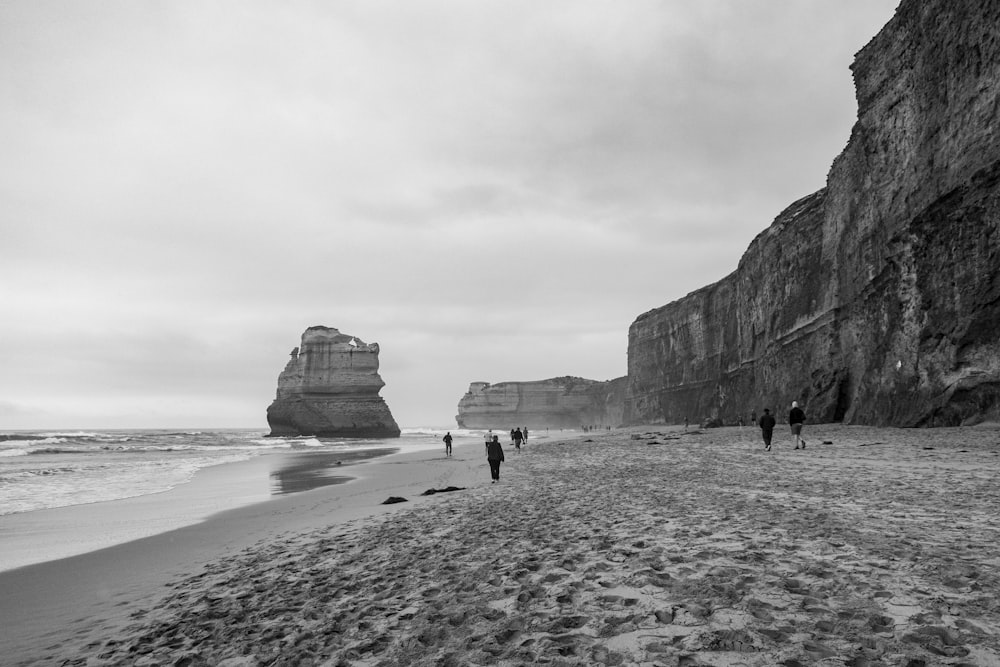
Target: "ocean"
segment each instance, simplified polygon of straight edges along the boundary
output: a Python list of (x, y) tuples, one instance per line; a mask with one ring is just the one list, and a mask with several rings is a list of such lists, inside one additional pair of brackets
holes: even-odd
[[(196, 472), (205, 467), (235, 462), (275, 453), (328, 453), (328, 457), (315, 457), (333, 464), (342, 459), (351, 461), (402, 451), (443, 448), (441, 438), (448, 429), (457, 439), (474, 436), (481, 439), (481, 432), (439, 428), (403, 428), (401, 438), (384, 439), (286, 438), (267, 438), (266, 431), (252, 429), (197, 430), (164, 430), (32, 431), (0, 432), (0, 515), (4, 515), (122, 499), (164, 492), (190, 481)], [(273, 494), (288, 493), (290, 487), (275, 475), (271, 485)]]

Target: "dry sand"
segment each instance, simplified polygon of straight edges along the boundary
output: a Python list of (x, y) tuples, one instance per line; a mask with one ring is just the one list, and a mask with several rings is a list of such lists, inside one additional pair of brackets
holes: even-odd
[[(364, 518), (287, 531), (208, 562), (191, 576), (179, 576), (121, 608), (116, 626), (89, 617), (66, 625), (47, 647), (36, 646), (33, 664), (100, 665), (597, 665), (979, 665), (1000, 665), (1000, 501), (1000, 428), (899, 430), (821, 425), (806, 428), (809, 449), (792, 452), (786, 432), (778, 430), (774, 452), (764, 452), (754, 429), (730, 428), (688, 433), (667, 426), (598, 433), (570, 443), (530, 443), (519, 456), (509, 447), (499, 484), (490, 484), (481, 446), (460, 447), (447, 465), (457, 472), (436, 478), (451, 483), (471, 473), (470, 489), (423, 498)], [(308, 493), (321, 505), (324, 490)]]

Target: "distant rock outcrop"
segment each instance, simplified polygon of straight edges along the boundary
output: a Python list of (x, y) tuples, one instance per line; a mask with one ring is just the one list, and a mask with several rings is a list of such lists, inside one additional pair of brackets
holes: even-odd
[(734, 273), (679, 300), (639, 316), (629, 330), (627, 420), (633, 423), (733, 416), (766, 406), (783, 409), (794, 399), (805, 403), (811, 420), (907, 426), (953, 425), (1000, 417), (1000, 31), (1000, 3), (977, 0), (903, 0), (891, 22), (857, 55), (853, 68), (859, 111), (848, 145), (831, 166), (826, 188), (793, 204), (751, 243)]
[(399, 437), (400, 430), (383, 399), (378, 394), (384, 383), (379, 375), (378, 343), (367, 344), (356, 337), (340, 333), (337, 329), (314, 325), (303, 333), (300, 347), (292, 350), (291, 358), (278, 378), (277, 396), (267, 410), (267, 417), (272, 436), (287, 436), (310, 435), (332, 437), (371, 438)]
[(622, 423), (626, 377), (604, 382), (574, 377), (561, 377), (540, 381), (498, 383), (493, 385), (483, 382), (471, 383), (469, 391), (460, 399), (456, 420), (460, 428), (485, 428), (508, 429), (524, 426), (531, 428), (579, 428), (585, 425), (618, 426)]

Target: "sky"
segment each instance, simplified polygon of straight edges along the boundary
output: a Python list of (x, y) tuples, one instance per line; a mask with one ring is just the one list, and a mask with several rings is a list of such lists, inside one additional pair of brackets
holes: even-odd
[(307, 326), (326, 325), (380, 346), (381, 393), (401, 427), (450, 426), (470, 382), (528, 381), (570, 375), (604, 381), (626, 375), (628, 327), (637, 316), (729, 275), (753, 238), (793, 201), (823, 187), (832, 160), (845, 147), (857, 110), (849, 64), (892, 15), (898, 0), (511, 0), (149, 1), (2, 0), (0, 18), (0, 429), (265, 427), (278, 376)]

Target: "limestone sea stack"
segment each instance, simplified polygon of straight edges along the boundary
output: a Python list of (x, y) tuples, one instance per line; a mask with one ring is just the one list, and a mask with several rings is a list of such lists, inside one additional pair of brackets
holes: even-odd
[(278, 379), (277, 396), (266, 412), (272, 436), (292, 436), (309, 435), (323, 437), (380, 438), (399, 437), (400, 430), (379, 392), (384, 383), (379, 374), (379, 347), (377, 343), (368, 344), (354, 336), (340, 333), (335, 327), (312, 326), (303, 333), (300, 347), (292, 350), (290, 359)]
[(1000, 34), (1000, 2), (976, 0), (904, 0), (883, 30), (857, 54), (853, 67), (859, 114), (845, 150), (832, 164), (825, 188), (792, 204), (752, 242), (733, 273), (683, 298), (638, 316), (629, 329), (627, 423), (713, 418), (728, 420), (764, 407), (786, 410), (792, 399), (806, 403), (809, 420), (878, 425), (937, 426), (967, 424), (1000, 417)]
[(496, 383), (474, 382), (458, 404), (457, 424), (462, 428), (484, 428), (507, 429), (524, 426), (530, 428), (579, 428), (583, 426), (617, 426), (621, 424), (624, 405), (624, 394), (627, 378), (603, 381), (566, 376), (537, 381)]

